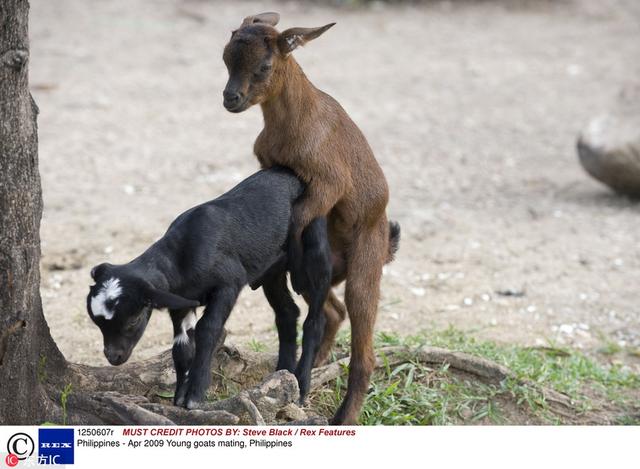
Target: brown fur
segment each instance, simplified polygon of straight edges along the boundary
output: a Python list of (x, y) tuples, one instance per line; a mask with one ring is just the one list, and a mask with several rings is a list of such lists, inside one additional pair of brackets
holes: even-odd
[[(240, 29), (234, 32), (223, 54), (230, 76), (225, 92), (225, 106), (232, 112), (240, 112), (255, 104), (261, 104), (264, 118), (264, 128), (255, 142), (254, 151), (263, 168), (279, 165), (290, 167), (308, 186), (303, 197), (294, 207), (293, 222), (295, 240), (299, 240), (303, 229), (315, 218), (327, 215), (330, 242), (334, 256), (334, 275), (337, 281), (346, 280), (345, 300), (352, 327), (352, 351), (347, 394), (332, 423), (356, 424), (374, 366), (373, 333), (379, 298), (379, 288), (383, 265), (392, 259), (399, 236), (398, 227), (394, 227), (395, 236), (390, 247), (388, 222), (385, 212), (389, 195), (386, 179), (365, 137), (337, 101), (314, 86), (307, 78), (291, 54), (292, 50), (326, 31), (333, 24), (318, 28), (293, 28), (280, 33), (274, 27), (278, 18), (271, 15), (246, 18)], [(321, 363), (328, 357), (335, 335), (345, 315), (344, 306), (331, 291), (325, 305), (326, 322), (325, 333), (316, 363)]]

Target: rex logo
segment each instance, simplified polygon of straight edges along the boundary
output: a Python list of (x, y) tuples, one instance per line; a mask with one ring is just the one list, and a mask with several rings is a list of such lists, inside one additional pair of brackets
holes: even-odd
[(53, 464), (57, 465), (68, 464), (74, 464), (74, 429), (69, 429), (39, 428), (38, 449), (38, 464)]

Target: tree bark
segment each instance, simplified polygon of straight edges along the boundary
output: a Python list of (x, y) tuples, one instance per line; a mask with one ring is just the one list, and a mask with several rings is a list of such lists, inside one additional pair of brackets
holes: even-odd
[(27, 0), (3, 0), (0, 4), (0, 424), (36, 423), (43, 420), (47, 412), (46, 382), (52, 373), (65, 373), (65, 361), (52, 339), (43, 315), (39, 291), (40, 277), (39, 272), (40, 250), (39, 228), (42, 211), (41, 187), (38, 169), (37, 136), (36, 120), (38, 109), (29, 92), (28, 83), (28, 15), (29, 5)]

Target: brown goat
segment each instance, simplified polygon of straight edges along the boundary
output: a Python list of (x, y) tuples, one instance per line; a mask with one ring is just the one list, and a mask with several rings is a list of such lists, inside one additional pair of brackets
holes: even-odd
[[(291, 54), (294, 49), (319, 36), (335, 23), (317, 28), (292, 28), (280, 33), (274, 28), (279, 19), (278, 13), (264, 13), (245, 19), (226, 46), (223, 57), (229, 73), (229, 79), (223, 94), (225, 107), (231, 112), (241, 112), (255, 104), (261, 104), (264, 120), (264, 128), (255, 142), (254, 151), (264, 169), (278, 164), (291, 168), (307, 185), (306, 192), (294, 207), (292, 221), (293, 241), (297, 259), (302, 259), (299, 242), (303, 229), (315, 218), (327, 215), (329, 236), (334, 259), (334, 285), (346, 279), (345, 301), (352, 328), (351, 359), (346, 397), (332, 420), (332, 424), (356, 424), (374, 367), (373, 338), (383, 264), (391, 260), (399, 242), (399, 225), (388, 223), (385, 211), (388, 200), (388, 186), (383, 173), (365, 137), (336, 100), (313, 86)], [(327, 358), (338, 328), (344, 317), (344, 306), (331, 291), (323, 309), (327, 318), (325, 332), (316, 363)]]

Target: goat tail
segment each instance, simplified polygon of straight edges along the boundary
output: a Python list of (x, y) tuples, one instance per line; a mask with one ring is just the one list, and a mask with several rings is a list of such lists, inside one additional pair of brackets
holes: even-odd
[(389, 240), (388, 255), (386, 263), (390, 263), (394, 260), (396, 252), (398, 251), (400, 242), (401, 235), (401, 231), (399, 223), (394, 221), (389, 221)]

